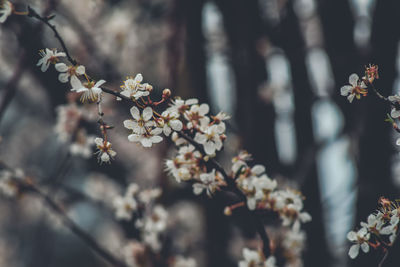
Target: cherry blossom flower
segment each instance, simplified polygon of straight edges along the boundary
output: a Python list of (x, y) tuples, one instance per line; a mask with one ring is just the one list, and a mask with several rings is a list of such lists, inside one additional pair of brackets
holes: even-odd
[(85, 130), (81, 130), (77, 133), (75, 142), (70, 145), (70, 152), (72, 155), (81, 156), (84, 158), (89, 158), (92, 154), (92, 147), (94, 143), (95, 137), (93, 136), (89, 136), (87, 135)]
[(197, 104), (193, 104), (195, 105), (191, 105), (190, 109), (184, 113), (185, 118), (189, 121), (187, 124), (187, 128), (190, 129), (196, 126), (204, 126), (209, 124), (210, 120), (210, 119), (207, 115), (210, 109), (208, 104), (203, 104), (199, 105)]
[(111, 162), (109, 161), (115, 157), (117, 153), (111, 149), (111, 143), (102, 139), (103, 138), (95, 138), (95, 144), (96, 144), (98, 149), (100, 149), (95, 153), (98, 154), (98, 160), (102, 162), (109, 163)]
[(123, 122), (125, 128), (132, 130), (133, 133), (128, 136), (128, 140), (131, 142), (140, 142), (143, 147), (152, 147), (152, 144), (161, 142), (164, 139), (159, 135), (163, 132), (161, 128), (153, 128), (155, 125), (155, 121), (151, 120), (153, 116), (153, 111), (151, 107), (146, 107), (143, 111), (141, 115), (139, 109), (135, 106), (130, 109), (133, 120), (126, 120)]
[(64, 57), (67, 55), (63, 52), (57, 52), (57, 50), (55, 49), (50, 49), (46, 48), (45, 50), (40, 50), (39, 52), (42, 58), (38, 61), (37, 66), (41, 66), (41, 71), (44, 72), (47, 70), (50, 65), (51, 64), (55, 64), (59, 61), (59, 57)]
[[(85, 73), (85, 67), (81, 65), (77, 66), (68, 66), (64, 63), (58, 63), (54, 65), (57, 71), (61, 72), (58, 77), (58, 78), (60, 82), (64, 83), (68, 82), (68, 81), (71, 76), (71, 84), (78, 84), (78, 80), (77, 76), (80, 75), (84, 75)], [(72, 82), (73, 78), (76, 81)]]
[(202, 183), (197, 183), (193, 184), (193, 190), (194, 194), (199, 195), (204, 191), (202, 190), (206, 190), (207, 195), (212, 198), (212, 194), (218, 189), (219, 182), (216, 180), (216, 176), (215, 169), (214, 169), (209, 173), (204, 173), (200, 174), (200, 182)]
[(143, 81), (143, 77), (141, 74), (137, 74), (135, 78), (131, 77), (127, 77), (127, 79), (123, 82), (125, 83), (121, 86), (122, 92), (121, 90), (121, 95), (131, 98), (139, 99), (140, 97), (147, 96), (149, 95), (151, 90), (152, 90), (152, 86), (147, 83), (143, 84), (140, 83)]
[(8, 17), (9, 16), (12, 14), (13, 8), (13, 4), (12, 6), (11, 2), (4, 0), (0, 0), (0, 23), (4, 23)]
[(134, 183), (131, 183), (128, 187), (124, 195), (125, 196), (116, 196), (113, 201), (113, 205), (115, 210), (115, 215), (118, 220), (126, 220), (128, 221), (132, 219), (133, 213), (133, 212), (137, 210), (138, 206), (138, 204), (134, 196), (138, 193), (139, 189), (138, 185)]
[(360, 82), (359, 77), (357, 74), (351, 74), (349, 78), (349, 81), (350, 85), (346, 85), (341, 88), (341, 95), (343, 96), (347, 96), (348, 101), (351, 103), (355, 97), (360, 100), (361, 95), (366, 96), (368, 91), (366, 89), (367, 87), (363, 81)]
[(170, 135), (172, 131), (178, 131), (178, 132), (182, 130), (183, 126), (182, 122), (178, 119), (179, 117), (178, 113), (172, 111), (166, 110), (161, 114), (162, 118), (160, 123), (160, 127), (163, 128), (163, 133), (167, 136), (169, 136)]
[(221, 138), (221, 134), (224, 132), (220, 130), (222, 129), (216, 125), (211, 125), (213, 126), (209, 126), (201, 128), (202, 133), (198, 132), (196, 134), (194, 138), (194, 140), (198, 143), (203, 145), (204, 149), (205, 152), (209, 155), (214, 155), (216, 150), (221, 150), (223, 145)]
[(83, 83), (78, 79), (71, 79), (71, 84), (73, 88), (70, 90), (79, 93), (83, 93), (81, 96), (81, 100), (83, 103), (88, 102), (94, 102), (98, 100), (99, 96), (102, 92), (102, 89), (99, 87), (102, 85), (107, 81), (103, 80), (100, 80), (97, 82), (92, 81)]
[(357, 231), (359, 232), (350, 231), (347, 236), (347, 238), (356, 244), (352, 245), (349, 251), (349, 256), (353, 259), (357, 257), (358, 256), (360, 247), (364, 253), (368, 253), (369, 251), (369, 246), (368, 241), (370, 238), (370, 233), (368, 233), (368, 230), (364, 227), (362, 227), (362, 228)]
[(172, 101), (172, 105), (167, 109), (170, 111), (175, 112), (179, 114), (184, 114), (185, 111), (189, 110), (191, 105), (194, 105), (198, 103), (198, 99), (195, 98), (184, 100), (178, 98)]

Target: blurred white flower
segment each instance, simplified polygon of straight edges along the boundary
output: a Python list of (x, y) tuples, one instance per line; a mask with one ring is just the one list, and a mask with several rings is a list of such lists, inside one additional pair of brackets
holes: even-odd
[(5, 0), (1, 0), (0, 3), (0, 23), (4, 23), (8, 17), (9, 16), (12, 14), (13, 6), (10, 2)]
[(214, 168), (210, 173), (204, 173), (200, 174), (200, 182), (202, 183), (197, 183), (193, 184), (193, 190), (194, 194), (199, 195), (204, 191), (205, 189), (208, 196), (211, 197), (213, 193), (217, 190), (218, 186), (218, 182), (216, 179), (216, 172)]
[(176, 256), (174, 259), (173, 263), (171, 267), (197, 267), (197, 265), (196, 261), (192, 258), (185, 258), (181, 256)]
[(111, 162), (109, 161), (115, 157), (117, 153), (111, 149), (111, 143), (102, 139), (103, 138), (95, 138), (94, 142), (99, 150), (95, 153), (98, 154), (98, 160), (102, 162), (109, 163)]
[(256, 266), (269, 267), (275, 267), (276, 261), (275, 257), (273, 256), (268, 257), (268, 259), (264, 260), (262, 255), (257, 251), (251, 250), (247, 248), (244, 248), (242, 252), (244, 260), (240, 261), (239, 263), (239, 267), (252, 267)]

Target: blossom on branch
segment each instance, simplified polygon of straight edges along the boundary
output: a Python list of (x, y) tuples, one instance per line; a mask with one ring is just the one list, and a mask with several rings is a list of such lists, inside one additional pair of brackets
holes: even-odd
[(102, 85), (107, 81), (103, 80), (99, 80), (98, 82), (90, 81), (83, 83), (78, 79), (71, 79), (71, 83), (72, 87), (71, 91), (74, 91), (78, 93), (82, 93), (81, 98), (81, 102), (85, 103), (88, 102), (95, 102), (98, 100), (99, 96), (102, 92), (102, 89), (99, 87)]
[(266, 259), (264, 257), (260, 252), (248, 249), (249, 248), (244, 248), (242, 252), (244, 259), (239, 262), (238, 266), (241, 267), (252, 267), (256, 266), (265, 267), (276, 267), (276, 260), (274, 256), (271, 256)]
[(111, 147), (111, 143), (101, 138), (95, 138), (95, 144), (96, 144), (98, 149), (100, 149), (95, 153), (98, 154), (98, 160), (103, 163), (110, 163), (111, 159), (113, 159), (116, 155), (117, 154)]
[[(64, 63), (58, 63), (54, 65), (57, 71), (61, 72), (59, 75), (59, 81), (63, 83), (69, 82), (68, 81), (70, 77), (71, 79), (71, 86), (73, 84), (78, 84), (79, 80), (77, 77), (79, 75), (84, 75), (85, 73), (85, 67), (81, 65), (77, 66), (68, 66)], [(76, 80), (74, 81), (72, 81), (72, 80)]]
[(350, 85), (346, 85), (342, 87), (341, 88), (341, 95), (343, 96), (347, 96), (348, 101), (351, 103), (355, 97), (360, 100), (361, 96), (361, 95), (366, 96), (368, 92), (367, 87), (364, 82), (359, 80), (359, 76), (355, 73), (350, 75), (349, 80)]
[(141, 74), (137, 74), (135, 78), (131, 77), (127, 77), (127, 78), (120, 87), (121, 87), (122, 91), (121, 90), (121, 95), (137, 100), (141, 97), (147, 96), (149, 95), (151, 90), (152, 90), (152, 86), (151, 85), (147, 83), (141, 84), (143, 80), (143, 76)]
[(55, 49), (50, 49), (46, 48), (45, 50), (40, 50), (39, 53), (42, 58), (38, 61), (37, 66), (41, 66), (41, 71), (43, 72), (47, 71), (47, 70), (50, 65), (51, 64), (55, 64), (59, 61), (59, 57), (64, 57), (67, 55), (63, 52), (57, 52), (57, 50)]

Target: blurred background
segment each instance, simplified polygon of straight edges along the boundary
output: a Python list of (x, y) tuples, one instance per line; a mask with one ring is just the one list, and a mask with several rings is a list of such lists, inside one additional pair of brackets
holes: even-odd
[[(255, 162), (265, 165), (270, 176), (298, 187), (306, 197), (305, 208), (314, 219), (306, 225), (307, 245), (303, 258), (305, 266), (376, 266), (382, 254), (374, 251), (351, 261), (347, 255), (349, 244), (345, 235), (377, 207), (378, 197), (384, 196), (394, 199), (399, 196), (400, 176), (400, 160), (394, 130), (384, 120), (390, 108), (372, 95), (349, 104), (345, 97), (340, 96), (340, 87), (347, 84), (350, 73), (363, 74), (364, 66), (371, 62), (379, 65), (380, 78), (375, 84), (383, 95), (398, 93), (400, 62), (398, 58), (400, 1), (394, 0), (189, 0), (46, 0), (40, 1), (11, 1), (21, 10), (28, 4), (43, 14), (56, 14), (55, 23), (75, 59), (85, 66), (88, 73), (97, 79), (106, 79), (108, 87), (118, 89), (125, 77), (142, 73), (145, 81), (153, 85), (158, 96), (166, 88), (172, 88), (173, 95), (185, 98), (197, 97), (201, 102), (209, 103), (214, 114), (221, 110), (233, 115), (227, 130), (228, 138), (219, 159), (229, 168), (230, 158), (243, 148), (252, 154)], [(165, 142), (152, 149), (145, 149), (127, 142), (127, 134), (121, 122), (130, 117), (128, 105), (106, 97), (104, 110), (106, 121), (115, 126), (109, 135), (118, 157), (111, 165), (98, 165), (95, 157), (86, 158), (70, 152), (70, 144), (61, 142), (56, 126), (60, 119), (60, 106), (67, 103), (70, 85), (60, 83), (53, 67), (43, 74), (37, 66), (39, 49), (60, 47), (50, 30), (33, 19), (13, 15), (0, 28), (0, 160), (10, 166), (23, 168), (26, 174), (47, 184), (53, 197), (63, 203), (74, 220), (111, 251), (116, 251), (133, 233), (116, 221), (103, 199), (111, 191), (123, 193), (127, 184), (134, 181), (144, 188), (162, 187), (164, 193), (160, 200), (171, 214), (169, 249), (195, 257), (199, 266), (236, 266), (243, 247), (257, 242), (255, 232), (240, 216), (224, 217), (223, 210), (226, 200), (193, 196), (190, 185), (178, 184), (163, 171), (164, 159), (174, 154), (170, 144)], [(78, 239), (60, 225), (35, 197), (24, 196), (18, 200), (2, 198), (0, 204), (0, 266), (20, 267), (108, 266)], [(89, 117), (87, 131), (83, 135), (99, 135), (94, 119)], [(97, 108), (93, 105), (84, 107), (95, 113)], [(398, 263), (399, 257), (392, 253), (391, 260)], [(81, 195), (90, 196), (91, 202)]]

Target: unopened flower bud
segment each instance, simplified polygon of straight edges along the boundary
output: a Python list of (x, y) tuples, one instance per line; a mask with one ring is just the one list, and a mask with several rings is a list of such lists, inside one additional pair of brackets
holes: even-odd
[(163, 98), (169, 98), (171, 95), (171, 90), (167, 88), (163, 90), (162, 95), (163, 93)]
[(233, 215), (232, 214), (232, 211), (230, 207), (225, 207), (224, 211), (224, 215), (229, 216)]

